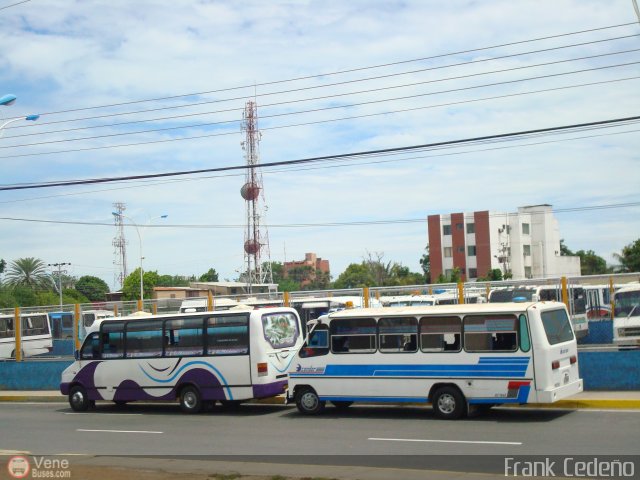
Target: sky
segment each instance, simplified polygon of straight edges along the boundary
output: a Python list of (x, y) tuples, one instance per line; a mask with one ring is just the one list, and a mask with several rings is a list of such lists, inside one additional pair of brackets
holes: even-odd
[[(245, 165), (241, 124), (245, 103), (255, 101), (258, 107), (261, 164), (417, 145), (640, 116), (640, 24), (630, 0), (350, 1), (135, 0), (0, 0), (0, 96), (10, 93), (19, 97), (12, 106), (0, 106), (0, 121), (40, 113), (37, 122), (15, 121), (0, 132), (0, 188), (49, 182), (142, 175)], [(330, 261), (333, 278), (371, 253), (418, 271), (427, 242), (427, 215), (482, 210), (513, 212), (525, 205), (552, 204), (562, 237), (570, 250), (592, 250), (612, 263), (613, 254), (640, 237), (640, 137), (636, 120), (601, 128), (501, 141), (262, 169), (264, 205), (262, 220), (269, 243), (261, 258), (276, 261), (302, 260), (308, 251)], [(125, 204), (128, 271), (140, 266), (141, 246), (145, 269), (171, 275), (199, 275), (214, 267), (222, 280), (236, 280), (242, 269), (246, 206), (239, 192), (245, 181), (242, 169), (185, 176), (60, 187), (0, 191), (0, 257), (8, 261), (34, 256), (48, 263), (66, 263), (69, 276), (96, 275), (118, 290), (113, 240), (117, 233), (112, 212), (117, 201)]]

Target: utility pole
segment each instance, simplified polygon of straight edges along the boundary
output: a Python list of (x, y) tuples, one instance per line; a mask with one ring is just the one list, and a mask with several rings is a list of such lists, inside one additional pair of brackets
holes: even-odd
[(60, 263), (48, 264), (48, 266), (57, 268), (58, 280), (58, 287), (60, 303), (60, 310), (61, 312), (63, 307), (62, 290), (62, 274), (66, 274), (67, 272), (66, 270), (62, 270), (62, 267), (66, 265), (71, 265), (71, 263), (63, 262), (64, 263)]

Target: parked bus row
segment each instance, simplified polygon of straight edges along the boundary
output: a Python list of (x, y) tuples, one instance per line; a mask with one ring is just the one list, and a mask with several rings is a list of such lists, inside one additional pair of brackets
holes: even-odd
[[(20, 314), (21, 328), (21, 346), (20, 350), (23, 358), (52, 352), (53, 347), (52, 340), (51, 328), (48, 317), (46, 313)], [(0, 315), (0, 359), (5, 359), (16, 358), (15, 323), (15, 315)]]
[(177, 401), (184, 412), (195, 413), (216, 402), (225, 404), (284, 394), (304, 414), (320, 413), (328, 401), (342, 409), (354, 402), (432, 403), (439, 418), (462, 418), (470, 409), (510, 403), (551, 403), (583, 390), (578, 370), (576, 340), (565, 305), (557, 302), (516, 303), (341, 309), (310, 321), (308, 335), (296, 308), (279, 307), (123, 317), (95, 321), (76, 356), (76, 361), (63, 372), (60, 387), (74, 410), (84, 411), (100, 400), (118, 403), (152, 400)]

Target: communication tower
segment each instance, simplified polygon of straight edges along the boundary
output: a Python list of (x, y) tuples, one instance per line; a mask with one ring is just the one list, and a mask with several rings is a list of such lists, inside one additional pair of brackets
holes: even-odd
[(126, 260), (126, 248), (127, 242), (124, 235), (124, 228), (122, 215), (126, 208), (125, 204), (120, 202), (113, 203), (114, 211), (118, 215), (113, 215), (117, 233), (112, 242), (114, 249), (114, 259), (113, 263), (116, 267), (114, 275), (114, 285), (122, 289), (124, 281), (128, 274)]
[(271, 266), (268, 233), (266, 226), (260, 226), (265, 217), (267, 208), (265, 199), (261, 172), (259, 168), (259, 144), (261, 137), (258, 127), (257, 105), (255, 101), (248, 101), (245, 106), (241, 130), (245, 135), (245, 139), (242, 143), (248, 168), (246, 172), (245, 182), (240, 191), (242, 197), (246, 203), (246, 225), (244, 239), (244, 260), (245, 270), (241, 277), (247, 284), (247, 291), (252, 294), (252, 285), (256, 284), (273, 283), (273, 278)]

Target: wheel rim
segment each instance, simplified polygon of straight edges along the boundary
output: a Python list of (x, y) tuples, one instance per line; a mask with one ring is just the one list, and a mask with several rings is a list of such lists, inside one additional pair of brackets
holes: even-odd
[(82, 392), (80, 391), (75, 391), (72, 396), (71, 399), (73, 405), (77, 407), (79, 407), (83, 405), (84, 401), (84, 396)]
[(317, 396), (312, 392), (305, 392), (301, 397), (301, 404), (305, 410), (314, 410), (317, 408), (319, 400)]
[(190, 391), (184, 394), (183, 399), (183, 403), (186, 408), (191, 409), (195, 408), (197, 404), (197, 398), (194, 392)]
[(456, 407), (456, 400), (452, 395), (448, 394), (442, 394), (438, 399), (438, 408), (442, 413), (446, 414), (450, 414), (454, 412)]

